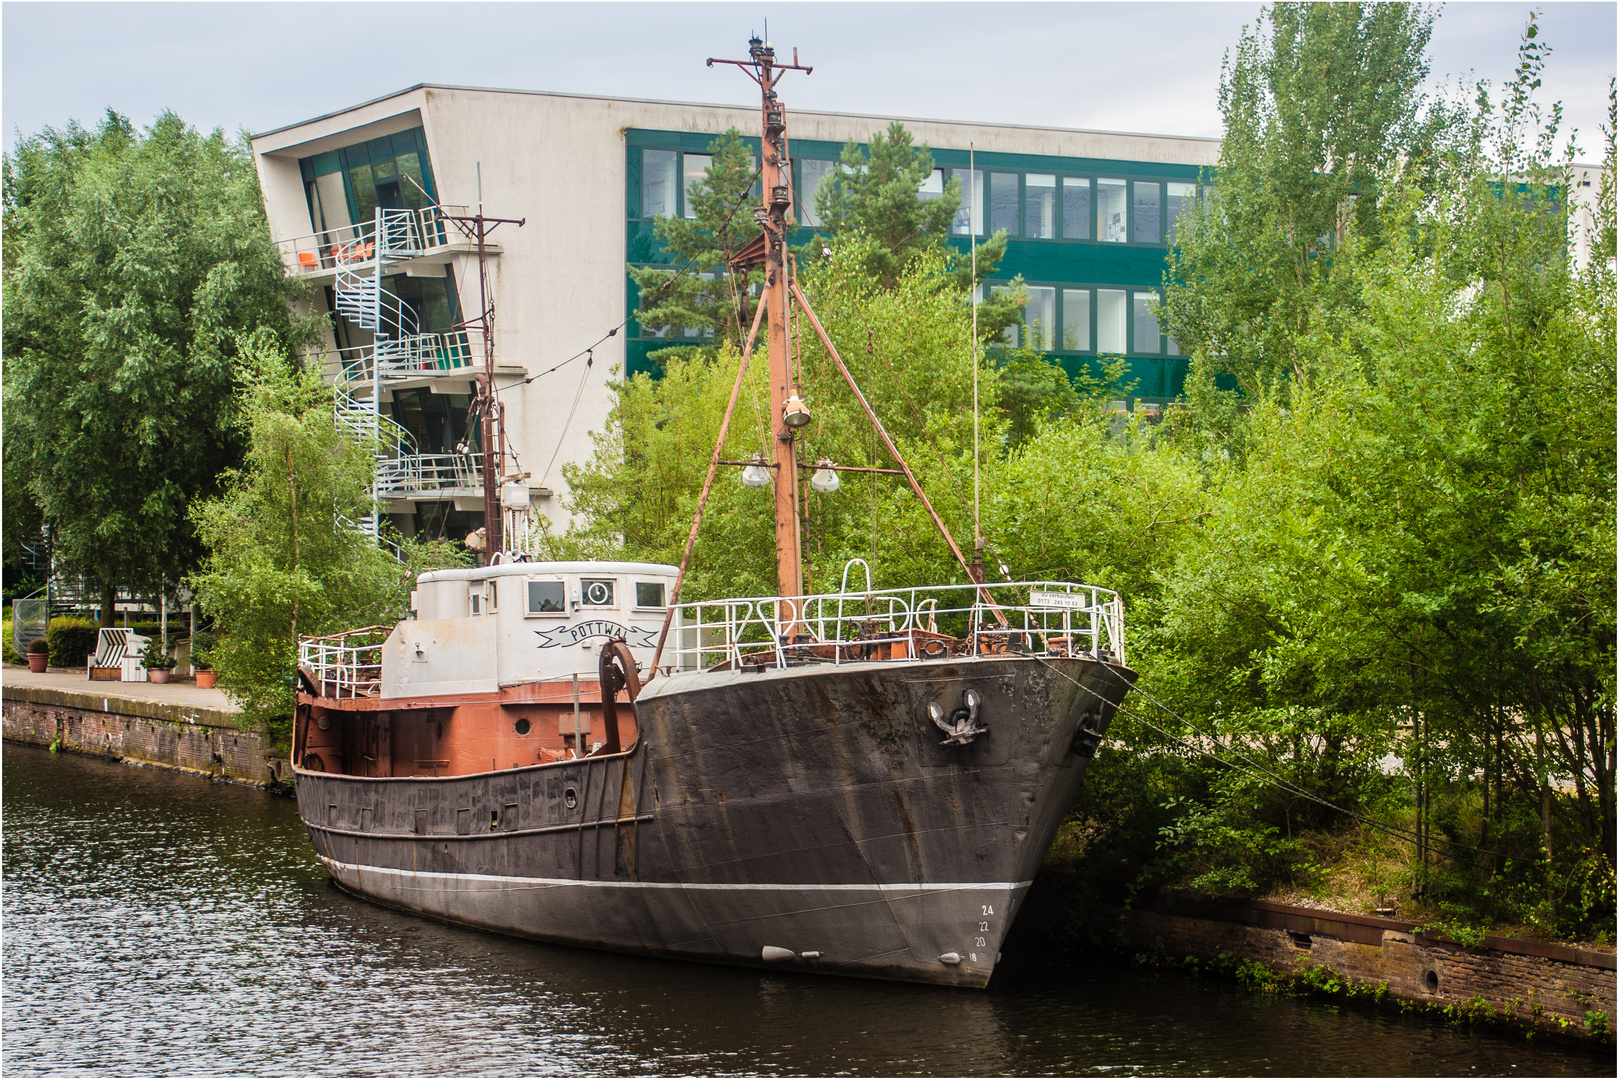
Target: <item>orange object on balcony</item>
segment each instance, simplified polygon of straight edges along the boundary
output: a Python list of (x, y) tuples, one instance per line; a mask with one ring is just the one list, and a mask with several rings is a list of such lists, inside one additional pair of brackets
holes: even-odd
[(304, 268), (316, 268), (318, 265), (318, 259), (315, 253), (311, 252), (298, 252), (298, 259), (299, 265)]

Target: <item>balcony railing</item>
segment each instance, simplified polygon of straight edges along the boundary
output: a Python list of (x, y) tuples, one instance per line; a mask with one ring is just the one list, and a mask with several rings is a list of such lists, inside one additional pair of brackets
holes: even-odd
[(727, 599), (678, 605), (667, 649), (677, 670), (715, 667), (794, 666), (805, 663), (840, 664), (859, 661), (918, 661), (992, 654), (1089, 657), (1124, 664), (1122, 605), (1116, 593), (1099, 587), (1063, 582), (1037, 581), (999, 584), (939, 586), (816, 595), (791, 599), (764, 597)]
[(379, 211), (378, 219), (317, 232), (275, 243), (289, 267), (300, 273), (315, 273), (336, 268), (339, 264), (368, 261), (380, 254), (384, 258), (403, 259), (423, 254), (459, 238), (459, 233), (442, 219), (442, 213), (463, 214), (467, 208), (459, 205), (418, 209), (384, 209)]
[(455, 375), (464, 376), (476, 366), (473, 348), (467, 330), (453, 330), (448, 332), (416, 334), (401, 338), (384, 338), (371, 345), (340, 349), (337, 353), (342, 379), (351, 382), (369, 382), (374, 378), (378, 364), (383, 380)]
[(421, 492), (482, 489), (482, 452), (461, 453), (426, 453), (379, 459), (377, 477), (379, 496), (399, 498)]

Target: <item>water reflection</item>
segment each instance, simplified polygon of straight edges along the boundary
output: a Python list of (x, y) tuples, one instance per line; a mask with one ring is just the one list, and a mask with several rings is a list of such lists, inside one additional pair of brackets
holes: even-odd
[(1512, 1038), (1472, 1034), (1403, 1019), (1256, 996), (1220, 985), (1126, 969), (1014, 968), (988, 993), (760, 973), (548, 947), (445, 926), (355, 900), (332, 887), (314, 860), (289, 800), (182, 776), (7, 745), (4, 751), (4, 1043), (0, 1065), (7, 1074), (367, 1074), (656, 1073), (841, 1075), (1115, 1074), (1612, 1074), (1613, 1060)]

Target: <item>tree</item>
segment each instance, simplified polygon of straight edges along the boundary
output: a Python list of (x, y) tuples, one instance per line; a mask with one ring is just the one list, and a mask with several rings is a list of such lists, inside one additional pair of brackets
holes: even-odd
[[(705, 177), (686, 188), (689, 218), (659, 216), (653, 226), (675, 268), (629, 266), (629, 274), (639, 288), (641, 309), (636, 317), (643, 329), (672, 335), (670, 348), (652, 352), (648, 357), (662, 364), (690, 347), (709, 352), (728, 342), (739, 350), (751, 324), (755, 301), (749, 287), (763, 277), (759, 270), (738, 275), (729, 266), (735, 255), (762, 231), (750, 212), (758, 176), (752, 153), (737, 129), (731, 128), (710, 144), (711, 164)], [(677, 345), (680, 334), (694, 334), (702, 345)]]
[(262, 331), (237, 343), (246, 378), (238, 397), (238, 421), (248, 449), (243, 466), (225, 471), (221, 495), (194, 503), (191, 515), (207, 554), (192, 582), (202, 610), (213, 618), (221, 637), (211, 654), (222, 686), (242, 708), (242, 723), (284, 737), (291, 711), (299, 639), (393, 621), (404, 616), (417, 572), (454, 560), (452, 542), (407, 546), (403, 561), (393, 557), (353, 523), (376, 509), (368, 493), (375, 466), (374, 448), (345, 435), (336, 424), (331, 390), (315, 370), (300, 370), (287, 359), (270, 333)]
[[(953, 176), (936, 197), (924, 198), (920, 192), (935, 170), (930, 148), (913, 146), (913, 135), (897, 120), (884, 132), (872, 133), (866, 154), (850, 139), (831, 173), (814, 194), (818, 233), (799, 253), (811, 263), (826, 249), (819, 232), (831, 237), (862, 233), (870, 239), (865, 269), (889, 289), (899, 280), (910, 260), (923, 251), (951, 250), (950, 265), (961, 289), (980, 284), (994, 273), (1005, 254), (1007, 239), (1002, 229), (978, 246), (976, 279), (970, 261), (958, 250), (947, 248), (946, 241), (962, 197), (961, 180)], [(978, 315), (981, 340), (991, 340), (1019, 320), (1026, 302), (1020, 275), (1005, 292), (982, 298)]]
[(218, 474), (241, 457), (230, 413), (239, 376), (238, 331), (264, 326), (286, 343), (301, 337), (288, 308), (299, 291), (270, 241), (256, 176), (245, 142), (230, 143), (219, 130), (205, 137), (168, 112), (143, 133), (111, 110), (93, 131), (72, 124), (20, 140), (4, 161), (5, 450), (9, 475), (22, 475), (50, 533), (58, 567), (90, 576), (101, 590), (103, 622), (110, 622), (118, 586), (150, 592), (174, 583), (196, 564), (200, 551), (186, 508), (194, 498), (216, 491)]
[(1354, 311), (1359, 300), (1342, 251), (1352, 236), (1368, 252), (1382, 243), (1380, 205), (1386, 186), (1408, 182), (1431, 188), (1440, 155), (1458, 133), (1461, 113), (1442, 104), (1427, 105), (1418, 88), (1429, 72), (1425, 52), (1435, 14), (1406, 4), (1281, 3), (1263, 12), (1261, 26), (1244, 31), (1234, 59), (1228, 57), (1221, 79), (1220, 105), (1225, 127), (1213, 196), (1194, 207), (1179, 221), (1165, 276), (1163, 326), (1207, 370), (1192, 377), (1227, 376), (1246, 397), (1287, 390), (1285, 381), (1305, 376), (1297, 343), (1310, 320), (1328, 328)]

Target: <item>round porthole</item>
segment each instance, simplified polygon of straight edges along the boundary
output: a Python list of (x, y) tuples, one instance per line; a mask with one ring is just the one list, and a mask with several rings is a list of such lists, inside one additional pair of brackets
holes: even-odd
[(530, 732), (531, 728), (530, 721), (525, 718), (519, 718), (514, 725), (515, 732), (520, 736), (525, 736)]
[(326, 715), (322, 714), (316, 718), (316, 724), (319, 729), (323, 731), (328, 730), (330, 726), (330, 718)]
[(564, 790), (563, 796), (565, 804), (569, 809), (574, 808), (577, 804), (577, 793), (574, 787), (569, 787)]

